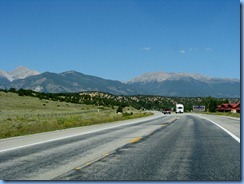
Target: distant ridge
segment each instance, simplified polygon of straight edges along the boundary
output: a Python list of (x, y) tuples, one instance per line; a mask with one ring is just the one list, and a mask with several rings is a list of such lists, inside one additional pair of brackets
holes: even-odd
[(25, 89), (29, 89), (40, 92), (60, 93), (67, 92), (73, 92), (94, 91), (98, 91), (111, 93), (116, 94), (123, 94), (121, 95), (133, 94), (134, 90), (133, 90), (127, 85), (118, 81), (103, 79), (98, 77), (87, 75), (74, 71), (69, 71), (61, 73), (57, 74), (58, 73), (45, 72), (41, 74), (33, 76), (27, 77), (24, 79), (18, 79), (11, 82), (7, 88), (11, 88), (10, 87), (18, 89), (22, 88)]
[(13, 88), (20, 89), (20, 88), (29, 89), (40, 92), (58, 93), (73, 92), (96, 91), (104, 92), (119, 95), (154, 95), (174, 97), (203, 97), (210, 96), (220, 98), (240, 98), (240, 79), (217, 78), (213, 78), (201, 75), (202, 74), (177, 73), (155, 72), (146, 73), (131, 80), (125, 83), (120, 82), (120, 81), (105, 79), (99, 77), (83, 74), (76, 71), (68, 71), (60, 73), (56, 73), (46, 72), (42, 73), (23, 67), (19, 67), (12, 72), (6, 72), (0, 69), (0, 88), (5, 89)]
[(178, 73), (154, 72), (150, 73), (146, 73), (127, 82), (130, 86), (135, 87), (144, 94), (158, 95), (167, 96), (174, 96), (191, 97), (204, 96), (225, 97), (231, 97), (240, 98), (240, 79), (218, 78), (213, 78), (205, 76), (200, 74)]
[(239, 79), (223, 78), (212, 78), (201, 74), (193, 73), (182, 73), (164, 72), (149, 72), (142, 75), (128, 81), (127, 83), (131, 83), (142, 82), (146, 83), (149, 82), (162, 82), (166, 80), (178, 80), (183, 78), (190, 77), (196, 80), (197, 80), (205, 82), (210, 82), (214, 80), (219, 80), (234, 81), (239, 82)]

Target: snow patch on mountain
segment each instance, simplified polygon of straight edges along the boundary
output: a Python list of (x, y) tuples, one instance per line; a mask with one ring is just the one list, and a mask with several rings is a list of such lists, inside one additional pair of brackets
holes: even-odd
[(7, 71), (0, 70), (0, 76), (7, 78), (8, 80), (12, 82), (14, 80), (19, 79), (23, 79), (30, 76), (39, 75), (40, 73), (40, 72), (33, 70), (27, 68), (23, 66), (20, 66), (18, 67), (14, 70), (10, 72), (5, 72)]
[(194, 79), (198, 81), (209, 83), (210, 83), (221, 80), (221, 81), (225, 81), (232, 82), (230, 81), (236, 82), (240, 81), (237, 79), (213, 78), (199, 74), (195, 73), (182, 73), (164, 72), (148, 72), (131, 80), (126, 83), (130, 84), (135, 83), (140, 83), (161, 82), (168, 80), (185, 80)]
[(9, 80), (9, 81), (13, 81), (14, 79), (9, 73), (2, 70), (0, 70), (0, 77), (3, 77)]

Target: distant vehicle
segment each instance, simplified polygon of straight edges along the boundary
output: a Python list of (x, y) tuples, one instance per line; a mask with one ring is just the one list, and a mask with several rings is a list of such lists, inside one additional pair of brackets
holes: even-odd
[(184, 112), (184, 108), (183, 104), (176, 104), (176, 113), (183, 113)]
[(168, 108), (164, 109), (163, 109), (162, 113), (167, 114), (171, 114), (171, 110)]

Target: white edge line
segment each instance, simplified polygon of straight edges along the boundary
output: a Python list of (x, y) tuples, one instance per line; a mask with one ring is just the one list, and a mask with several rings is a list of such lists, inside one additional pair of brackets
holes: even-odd
[(203, 117), (200, 118), (202, 118), (209, 121), (217, 126), (223, 130), (227, 133), (238, 142), (240, 143), (240, 138), (239, 138), (235, 135), (226, 129), (215, 122), (207, 118)]
[(146, 117), (145, 120), (138, 120), (131, 123), (126, 123), (121, 125), (117, 125), (110, 127), (97, 130), (86, 132), (79, 134), (63, 137), (49, 140), (35, 143), (25, 145), (11, 148), (3, 150), (0, 150), (0, 154), (1, 153), (9, 151), (18, 149), (28, 147), (37, 145), (45, 143), (47, 143), (60, 140), (69, 138), (79, 136), (88, 134), (97, 132), (105, 130), (107, 130), (119, 127), (128, 125), (133, 124), (135, 124), (141, 122), (153, 120), (161, 117), (159, 115), (159, 117), (157, 116), (153, 116), (155, 117), (151, 117), (147, 119)]

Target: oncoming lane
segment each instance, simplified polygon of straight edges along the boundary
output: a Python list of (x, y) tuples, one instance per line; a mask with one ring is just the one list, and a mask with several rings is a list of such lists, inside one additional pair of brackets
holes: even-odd
[[(112, 126), (108, 124), (101, 126), (94, 126), (92, 132), (90, 129), (88, 133), (85, 132), (79, 135), (71, 136), (72, 134), (67, 138), (61, 138), (49, 141), (39, 144), (34, 144), (30, 146), (7, 150), (0, 153), (0, 178), (6, 180), (49, 180), (54, 178), (73, 169), (99, 159), (117, 148), (129, 143), (133, 139), (147, 135), (160, 128), (163, 123), (170, 121), (172, 117), (164, 117), (161, 116), (148, 120), (139, 121), (126, 124), (123, 122)], [(10, 139), (10, 142), (14, 140), (16, 139)], [(27, 137), (23, 137), (24, 141)], [(45, 134), (49, 136), (49, 133)], [(4, 144), (8, 141), (7, 139)], [(98, 127), (101, 129), (96, 129)]]

